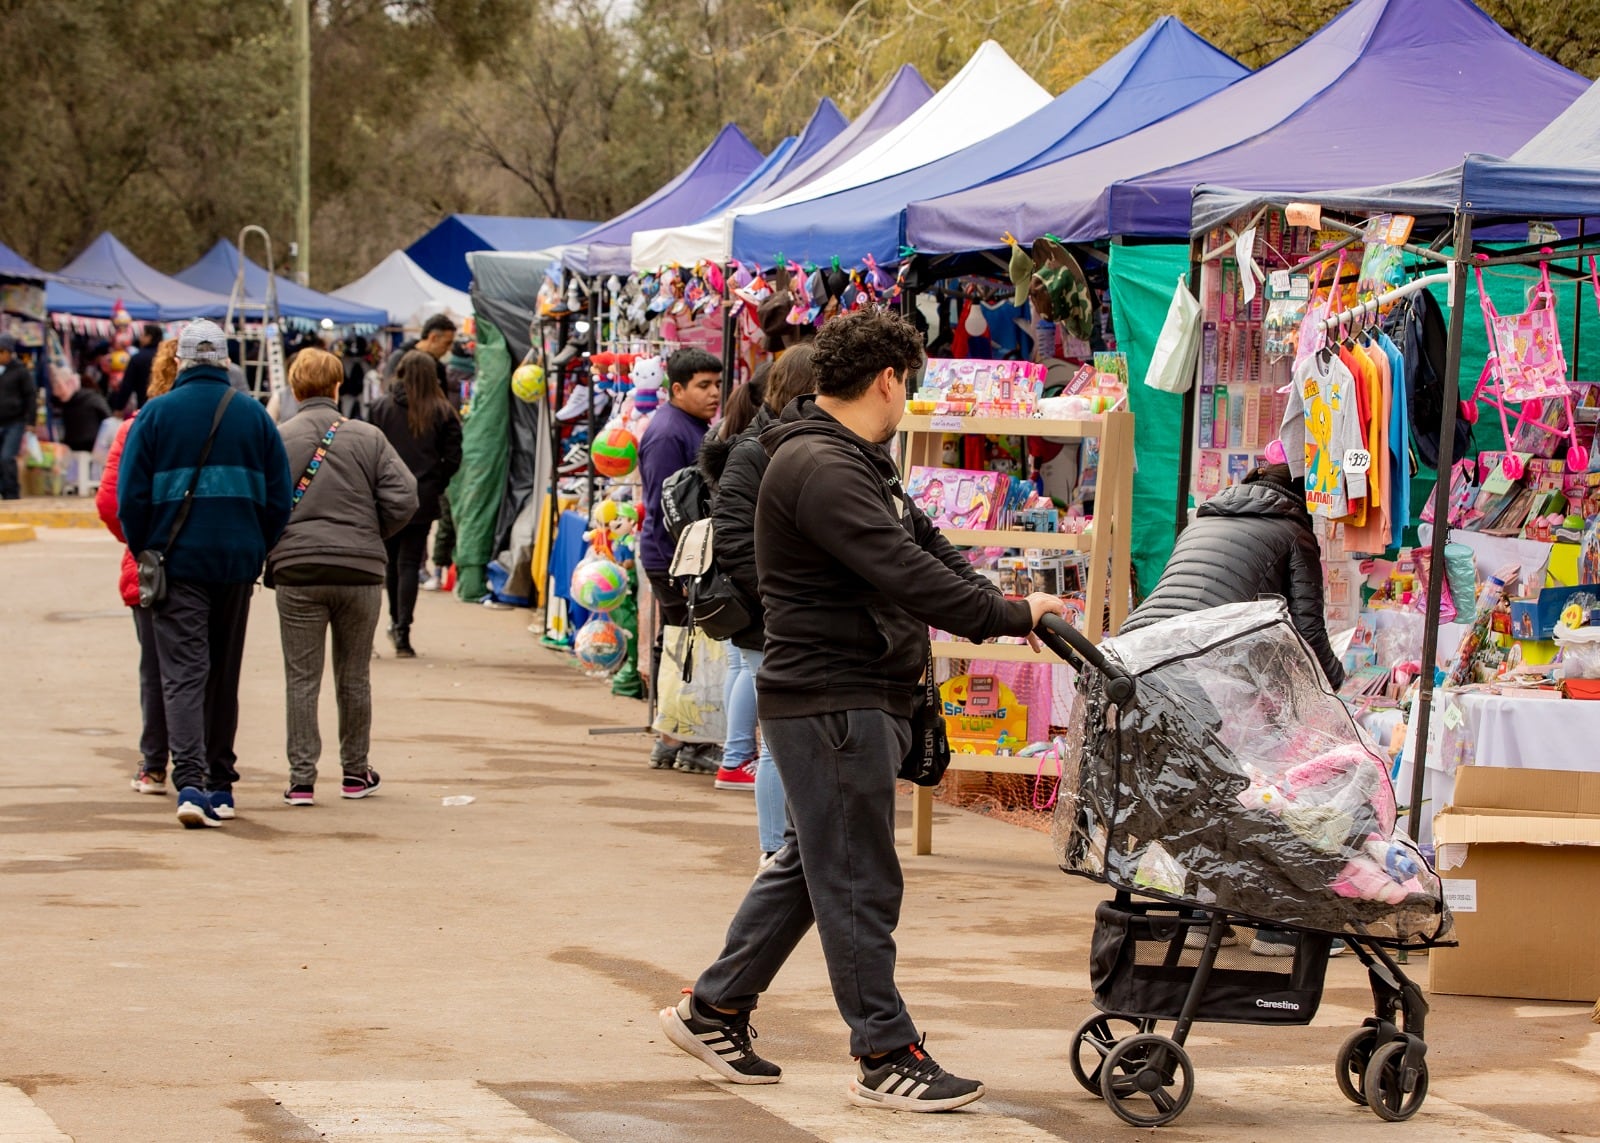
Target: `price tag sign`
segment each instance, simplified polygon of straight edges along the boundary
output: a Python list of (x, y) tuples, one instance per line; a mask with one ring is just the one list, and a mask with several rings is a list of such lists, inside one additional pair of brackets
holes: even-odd
[(1446, 905), (1455, 913), (1477, 912), (1477, 887), (1475, 879), (1440, 879)]
[(1321, 208), (1319, 204), (1311, 203), (1289, 203), (1286, 208), (1286, 220), (1288, 225), (1306, 227), (1314, 229), (1321, 228)]
[(930, 430), (936, 432), (961, 432), (963, 427), (963, 418), (958, 415), (933, 415), (930, 420)]
[(1413, 216), (1402, 214), (1394, 214), (1390, 220), (1384, 232), (1384, 242), (1391, 246), (1403, 246), (1409, 239), (1415, 220)]
[(1344, 471), (1348, 474), (1363, 474), (1369, 471), (1372, 465), (1372, 457), (1369, 451), (1362, 449), (1348, 449), (1345, 454), (1343, 464)]
[(1460, 707), (1456, 702), (1451, 702), (1446, 709), (1442, 720), (1446, 728), (1453, 731), (1459, 729), (1466, 719)]
[(1290, 288), (1290, 274), (1287, 269), (1273, 271), (1269, 277), (1269, 288), (1271, 293), (1278, 298), (1288, 295)]

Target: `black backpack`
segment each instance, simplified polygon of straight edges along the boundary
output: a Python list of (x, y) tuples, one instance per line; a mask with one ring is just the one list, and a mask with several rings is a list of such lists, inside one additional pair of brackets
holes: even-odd
[(675, 544), (691, 523), (709, 517), (711, 505), (711, 489), (697, 463), (691, 463), (668, 477), (662, 486), (661, 509), (663, 524)]

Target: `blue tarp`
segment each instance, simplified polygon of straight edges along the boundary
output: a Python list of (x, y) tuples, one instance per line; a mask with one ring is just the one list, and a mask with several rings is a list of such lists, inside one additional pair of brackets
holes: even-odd
[(115, 303), (120, 300), (133, 320), (168, 322), (201, 317), (219, 319), (226, 315), (228, 295), (200, 289), (161, 273), (143, 262), (107, 231), (95, 239), (87, 249), (58, 273), (74, 282), (70, 285), (55, 280), (47, 284), (47, 307), (52, 311), (91, 317), (111, 317)]
[(908, 211), (908, 240), (923, 251), (948, 252), (994, 248), (1006, 229), (1025, 241), (1049, 231), (1067, 240), (1096, 240), (1116, 235), (1185, 238), (1190, 234), (1192, 189), (1203, 182), (1238, 187), (1333, 188), (1411, 178), (1447, 167), (1471, 151), (1512, 152), (1583, 93), (1588, 81), (1521, 44), (1468, 0), (1358, 0), (1294, 51), (1222, 91), (1141, 131), (1081, 154), (973, 190), (912, 204)]
[[(1508, 159), (1472, 153), (1458, 166), (1421, 178), (1367, 188), (1317, 192), (1313, 197), (1325, 207), (1408, 213), (1417, 216), (1452, 214), (1463, 206), (1479, 217), (1510, 216), (1525, 218), (1571, 219), (1600, 217), (1600, 84), (1596, 84)], [(1201, 233), (1263, 202), (1281, 202), (1304, 193), (1299, 191), (1265, 192), (1208, 186), (1195, 190), (1192, 222)]]
[(569, 268), (587, 275), (627, 274), (630, 270), (632, 236), (635, 231), (685, 225), (703, 217), (708, 209), (728, 195), (762, 164), (763, 156), (735, 124), (726, 124), (710, 145), (674, 179), (633, 208), (569, 241), (570, 248), (563, 260)]
[(536, 251), (561, 245), (595, 225), (592, 221), (465, 214), (453, 214), (446, 218), (406, 248), (405, 252), (431, 277), (461, 291), (470, 290), (471, 276), (466, 260), (467, 253), (484, 250), (513, 251)]
[[(388, 312), (337, 299), (310, 289), (277, 274), (276, 289), (279, 313), (285, 318), (315, 323), (325, 318), (340, 325), (380, 327), (388, 323)], [(195, 287), (231, 296), (241, 258), (237, 247), (229, 240), (221, 239), (196, 263), (174, 275), (178, 280)], [(245, 287), (249, 300), (259, 303), (265, 298), (267, 272), (262, 266), (245, 259)]]
[(733, 255), (738, 259), (770, 264), (777, 251), (803, 262), (823, 263), (836, 256), (852, 264), (869, 252), (881, 263), (896, 261), (905, 238), (905, 211), (909, 200), (948, 194), (1061, 159), (1128, 134), (1220, 90), (1247, 74), (1248, 70), (1169, 16), (1160, 20), (1095, 71), (1036, 113), (984, 140), (935, 162), (867, 185), (773, 211), (736, 217), (734, 221)]

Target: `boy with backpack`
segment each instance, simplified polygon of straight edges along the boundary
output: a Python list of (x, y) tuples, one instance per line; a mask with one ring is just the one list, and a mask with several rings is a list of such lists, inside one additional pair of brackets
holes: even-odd
[[(700, 448), (720, 405), (722, 365), (719, 359), (701, 348), (684, 348), (673, 353), (667, 363), (667, 403), (656, 412), (642, 435), (639, 447), (639, 468), (646, 510), (637, 558), (650, 582), (659, 609), (651, 657), (651, 686), (659, 688), (663, 626), (687, 626), (689, 621), (687, 598), (669, 571), (676, 546), (663, 513), (663, 489), (669, 478), (683, 468), (695, 466)], [(719, 744), (687, 745), (662, 737), (651, 750), (650, 763), (653, 768), (672, 768), (695, 773), (715, 773), (722, 757)]]

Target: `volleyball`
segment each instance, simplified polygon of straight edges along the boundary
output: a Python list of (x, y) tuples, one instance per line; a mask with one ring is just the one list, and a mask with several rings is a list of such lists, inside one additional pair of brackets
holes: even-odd
[(585, 560), (574, 569), (570, 586), (571, 600), (585, 610), (593, 612), (608, 612), (621, 604), (628, 597), (629, 583), (627, 572), (613, 560), (599, 557)]
[(609, 477), (626, 476), (636, 468), (638, 459), (638, 442), (632, 433), (623, 428), (614, 428), (604, 432), (591, 450), (591, 454), (597, 473)]
[(616, 624), (602, 617), (595, 617), (586, 622), (574, 636), (574, 650), (577, 657), (587, 670), (599, 673), (609, 673), (618, 668), (626, 657), (626, 635)]

